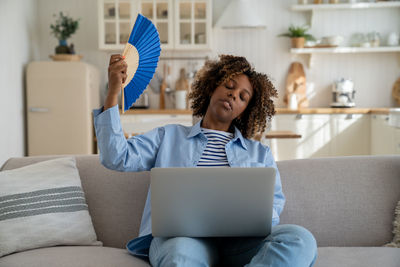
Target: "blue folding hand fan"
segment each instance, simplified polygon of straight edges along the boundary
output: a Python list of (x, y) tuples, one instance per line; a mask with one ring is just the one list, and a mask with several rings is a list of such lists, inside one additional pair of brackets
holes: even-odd
[(122, 111), (124, 112), (130, 108), (132, 104), (136, 101), (146, 88), (153, 76), (158, 63), (161, 50), (160, 45), (160, 38), (157, 30), (150, 20), (140, 14), (138, 14), (130, 36), (123, 53), (128, 66), (127, 71), (127, 79), (123, 85), (122, 96)]

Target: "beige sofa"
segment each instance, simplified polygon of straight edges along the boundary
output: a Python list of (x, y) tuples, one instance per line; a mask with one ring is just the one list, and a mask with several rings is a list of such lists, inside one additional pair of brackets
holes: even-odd
[[(281, 216), (281, 223), (288, 223), (302, 225), (311, 231), (317, 239), (319, 256), (315, 266), (380, 266), (391, 267), (400, 266), (400, 249), (381, 246), (391, 241), (395, 206), (400, 199), (400, 156), (392, 156), (364, 156), (333, 158), (296, 160), (278, 162), (284, 192), (288, 200)], [(148, 263), (129, 255), (124, 248), (127, 241), (137, 236), (149, 182), (149, 172), (125, 173), (108, 170), (101, 165), (97, 155), (84, 156), (78, 155), (76, 159), (82, 182), (98, 239), (103, 242), (104, 247), (54, 247), (37, 249), (13, 254), (0, 258), (0, 267), (28, 266), (32, 267), (55, 266), (109, 267), (114, 266), (148, 266)], [(36, 157), (12, 158), (5, 163), (1, 170), (11, 169), (52, 158), (47, 157)]]

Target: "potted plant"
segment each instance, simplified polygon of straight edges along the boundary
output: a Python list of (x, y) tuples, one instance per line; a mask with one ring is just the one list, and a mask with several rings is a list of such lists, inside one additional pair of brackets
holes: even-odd
[(310, 40), (314, 41), (315, 39), (312, 35), (307, 33), (308, 29), (309, 31), (309, 27), (308, 25), (300, 26), (297, 27), (292, 25), (288, 28), (288, 32), (278, 35), (281, 37), (290, 37), (292, 42), (292, 47), (295, 48), (303, 48), (306, 40)]
[(77, 30), (79, 26), (79, 19), (75, 20), (63, 14), (63, 12), (60, 12), (58, 17), (56, 20), (55, 24), (50, 24), (51, 32), (58, 40), (59, 44), (55, 49), (55, 53), (58, 54), (74, 54), (75, 52), (73, 48), (73, 44), (72, 43), (69, 47), (67, 44), (67, 39), (71, 37), (71, 35), (75, 33)]

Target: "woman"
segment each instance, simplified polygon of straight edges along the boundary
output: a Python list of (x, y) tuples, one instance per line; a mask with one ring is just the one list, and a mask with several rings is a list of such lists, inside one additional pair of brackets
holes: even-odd
[(152, 266), (211, 266), (215, 265), (236, 266), (313, 266), (317, 252), (315, 239), (309, 231), (297, 225), (279, 225), (279, 216), (283, 209), (285, 198), (283, 194), (279, 172), (269, 148), (256, 141), (248, 139), (258, 132), (263, 132), (275, 113), (272, 97), (278, 96), (276, 90), (266, 75), (255, 71), (244, 57), (225, 55), (220, 56), (219, 60), (206, 62), (204, 67), (198, 72), (192, 85), (192, 91), (189, 96), (192, 102), (193, 115), (200, 116), (202, 120), (190, 128), (180, 125), (168, 125), (154, 129), (144, 134), (125, 139), (120, 123), (117, 102), (122, 83), (126, 80), (126, 64), (121, 55), (113, 55), (110, 60), (109, 71), (109, 91), (103, 108), (94, 111), (94, 120), (102, 164), (108, 168), (120, 171), (147, 171), (154, 167), (264, 167), (271, 166), (277, 169), (274, 197), (272, 227), (271, 234), (264, 238), (189, 238), (185, 237), (165, 238), (153, 238), (151, 232), (150, 189), (142, 217), (139, 237), (129, 242), (127, 248), (133, 255), (144, 258), (148, 257)]

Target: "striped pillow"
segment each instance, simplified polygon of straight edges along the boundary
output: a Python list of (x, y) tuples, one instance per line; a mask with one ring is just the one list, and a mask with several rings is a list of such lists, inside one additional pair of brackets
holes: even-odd
[(96, 236), (88, 210), (74, 158), (60, 158), (30, 165), (20, 168), (0, 172), (0, 257), (11, 253), (30, 249), (60, 245), (101, 245)]

